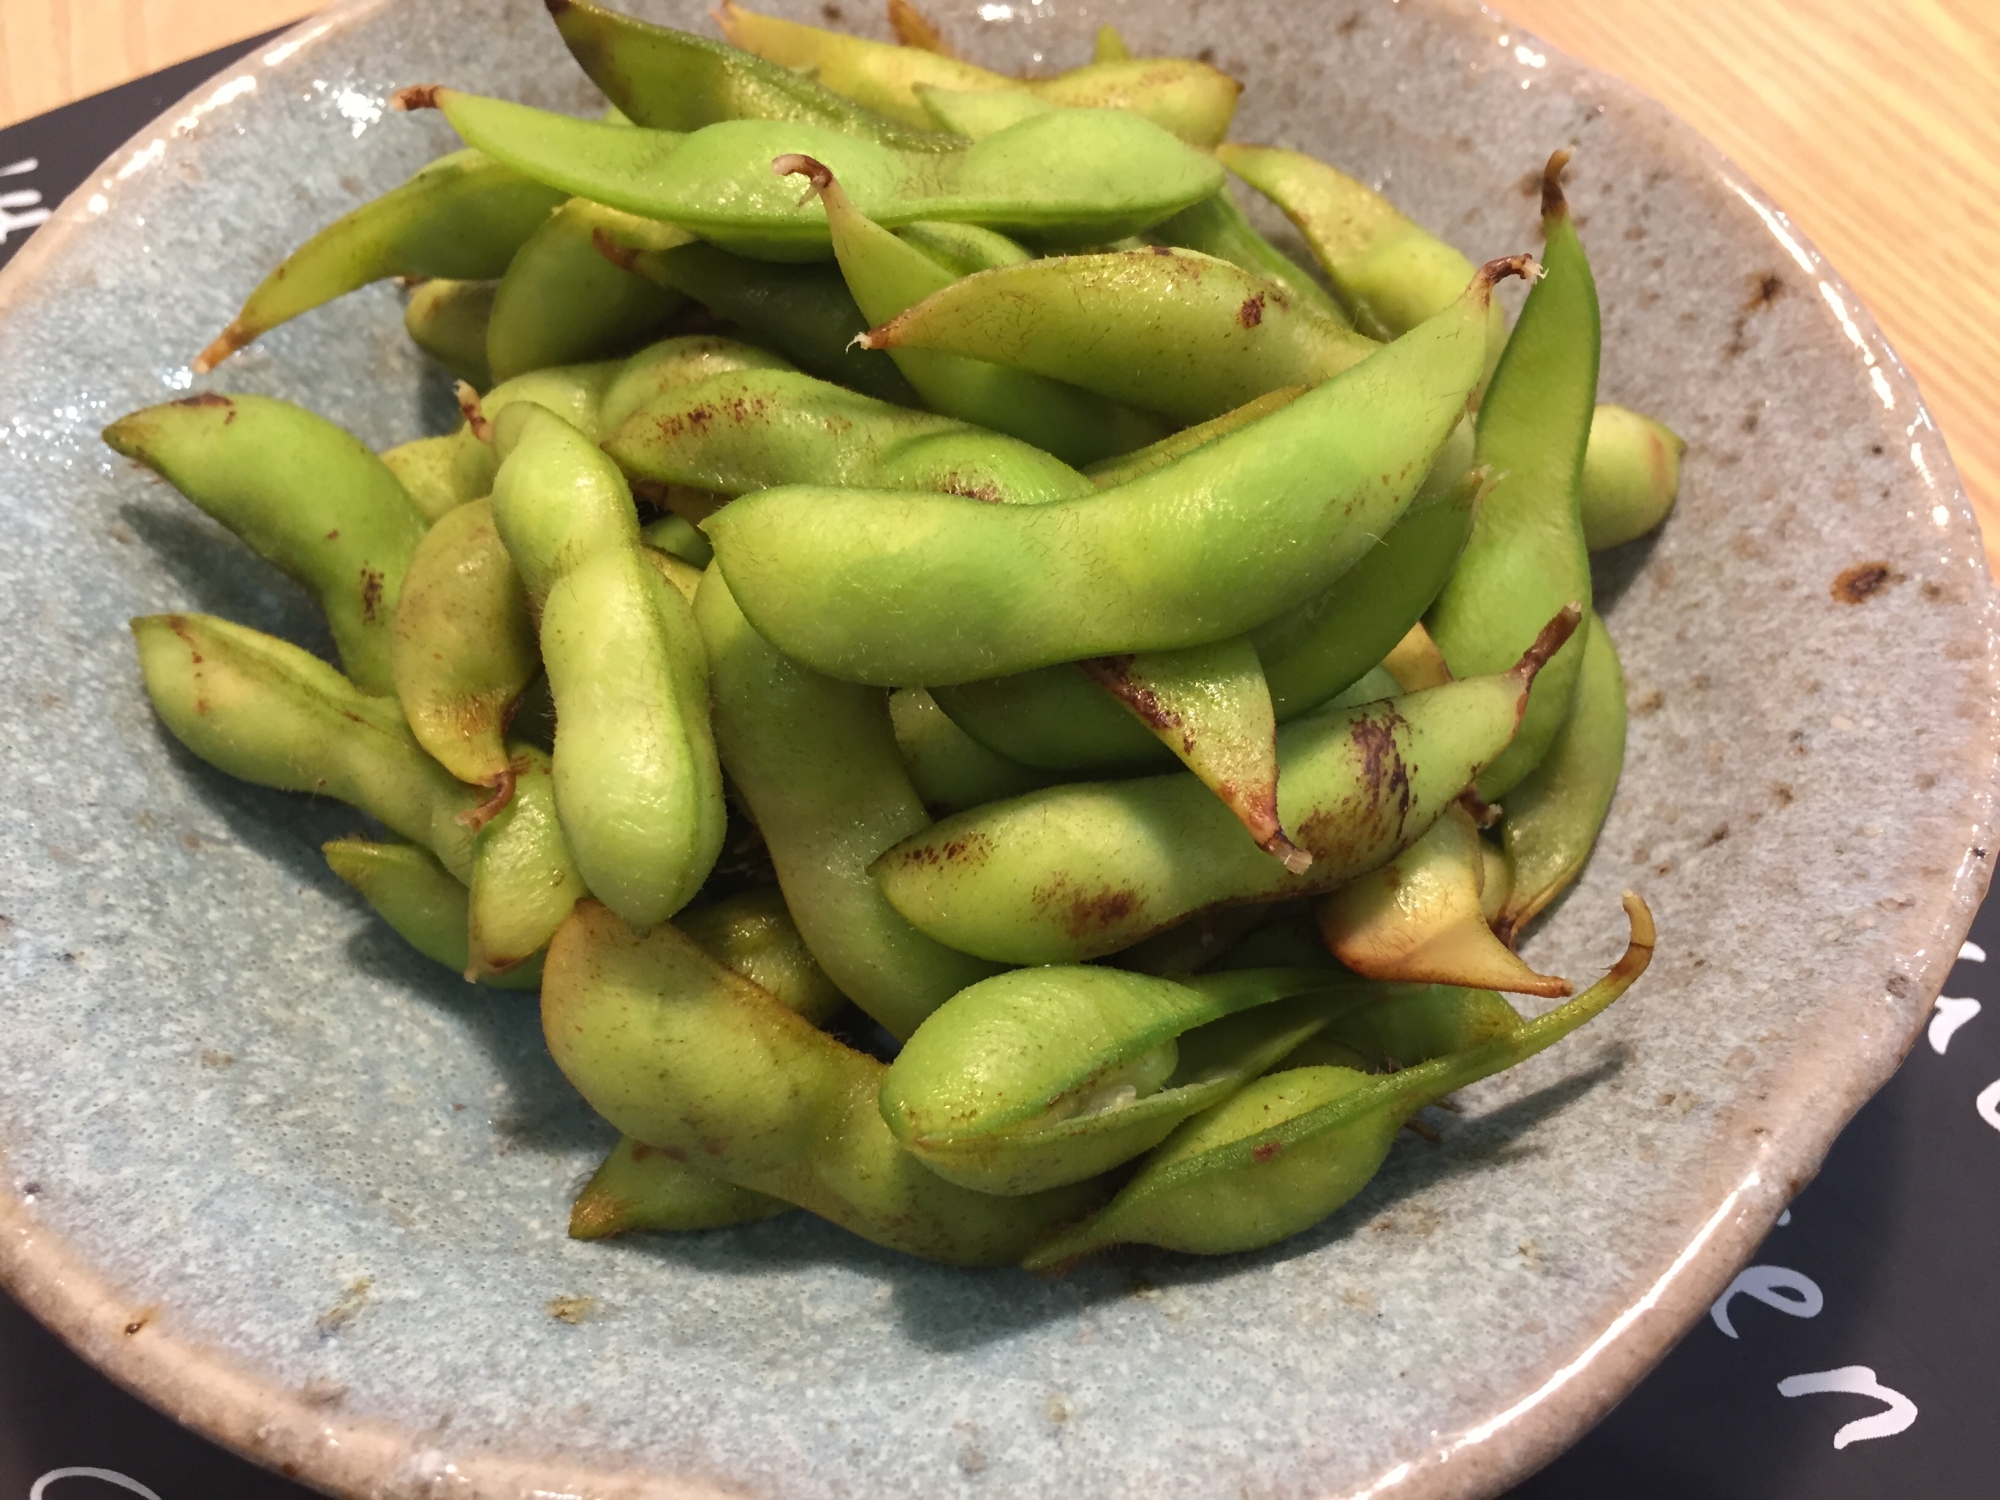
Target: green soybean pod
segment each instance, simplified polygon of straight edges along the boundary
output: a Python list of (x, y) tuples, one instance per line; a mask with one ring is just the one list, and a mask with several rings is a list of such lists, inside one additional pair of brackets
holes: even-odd
[(1307, 272), (1253, 227), (1226, 185), (1221, 191), (1155, 226), (1147, 235), (1154, 243), (1193, 250), (1234, 263), (1245, 271), (1281, 286), (1301, 306), (1345, 326), (1352, 326), (1352, 316)]
[(373, 281), (412, 275), (470, 281), (500, 277), (521, 244), (567, 196), (474, 150), (462, 150), (432, 162), (404, 184), (358, 208), (318, 233), (293, 253), (256, 288), (227, 329), (193, 363), (195, 374), (207, 371), (272, 328)]
[[(1591, 603), (1591, 576), (1580, 516), (1580, 479), (1594, 410), (1600, 345), (1599, 312), (1594, 280), (1558, 180), (1569, 153), (1556, 152), (1544, 173), (1545, 273), (1534, 285), (1480, 408), (1475, 459), (1496, 475), (1457, 564), (1427, 616), (1426, 624), (1454, 674), (1466, 677), (1497, 670), (1516, 654), (1552, 611), (1568, 602)], [(1540, 677), (1515, 742), (1480, 776), (1479, 796), (1497, 802), (1541, 760), (1567, 713), (1581, 663), (1583, 643), (1575, 640), (1555, 657)]]
[(514, 771), (509, 798), (477, 831), (468, 886), (466, 978), (475, 979), (507, 973), (539, 955), (577, 900), (589, 894), (569, 848), (556, 809), (552, 763), (548, 755), (533, 745), (517, 742), (510, 746)]
[(1624, 897), (1632, 934), (1624, 953), (1606, 976), (1581, 995), (1510, 1033), (1386, 1076), (1372, 1076), (1343, 1067), (1307, 1066), (1271, 1074), (1178, 1128), (1104, 1209), (1074, 1229), (1060, 1232), (1036, 1247), (1024, 1263), (1032, 1270), (1052, 1270), (1114, 1243), (1147, 1243), (1204, 1255), (1260, 1248), (1306, 1228), (1347, 1202), (1375, 1175), (1403, 1123), (1427, 1104), (1542, 1051), (1599, 1014), (1625, 992), (1649, 964), (1655, 938), (1652, 917), (1636, 894)]
[(979, 140), (1032, 116), (1048, 112), (1056, 106), (1022, 89), (969, 90), (941, 88), (921, 83), (913, 90), (933, 122), (944, 130), (968, 139)]
[(597, 236), (611, 211), (583, 199), (573, 199), (555, 212), (520, 246), (493, 293), (484, 334), (484, 353), (490, 379), (473, 383), (481, 389), (532, 370), (605, 358), (643, 344), (681, 304), (684, 298), (604, 256), (597, 247)]
[(993, 966), (928, 938), (896, 913), (868, 870), (883, 850), (929, 826), (929, 816), (902, 766), (883, 691), (836, 682), (801, 666), (772, 647), (744, 619), (719, 572), (711, 567), (696, 598), (696, 616), (708, 654), (716, 738), (726, 769), (762, 832), (790, 911), (810, 951), (836, 985), (896, 1037), (906, 1037), (949, 996), (994, 972)]
[(960, 728), (923, 688), (906, 688), (890, 694), (889, 705), (893, 732), (913, 787), (932, 816), (942, 816), (1049, 785), (1051, 776), (991, 751)]
[(631, 264), (640, 274), (683, 293), (719, 317), (736, 324), (805, 371), (885, 401), (908, 406), (923, 405), (888, 355), (849, 347), (868, 328), (836, 265), (784, 265), (749, 260), (700, 242), (674, 249), (634, 252)]
[(1496, 991), (1437, 984), (1349, 983), (1357, 1002), (1329, 1019), (1328, 1024), (1284, 1059), (1284, 1066), (1351, 1065), (1359, 1058), (1368, 1072), (1393, 1072), (1516, 1035), (1524, 1023), (1510, 1004)]
[(926, 87), (952, 90), (1030, 92), (1055, 105), (1085, 105), (1134, 111), (1198, 145), (1211, 146), (1225, 137), (1242, 85), (1213, 67), (1192, 59), (1108, 59), (1043, 80), (1020, 81), (926, 49), (889, 45), (762, 15), (726, 0), (715, 16), (732, 43), (789, 68), (812, 69), (820, 82), (880, 112), (919, 126), (929, 122), (920, 91)]
[(1285, 406), (1115, 490), (1042, 506), (993, 506), (954, 497), (792, 486), (740, 498), (704, 524), (732, 592), (757, 629), (784, 651), (830, 675), (885, 684), (950, 684), (1096, 656), (1206, 644), (1236, 635), (1321, 592), (1370, 548), (1411, 502), (1463, 413), (1483, 352), (1467, 330), (1482, 326), (1493, 281), (1526, 268), (1525, 257), (1485, 267), (1453, 309)]
[(1223, 172), (1212, 158), (1138, 116), (1111, 109), (1063, 109), (1029, 118), (956, 152), (903, 151), (806, 123), (754, 120), (721, 121), (686, 135), (581, 120), (433, 85), (398, 93), (397, 108), (439, 108), (464, 138), (518, 170), (574, 195), (694, 231), (724, 249), (775, 261), (815, 261), (831, 255), (825, 215), (769, 171), (774, 157), (801, 152), (829, 164), (867, 216), (890, 227), (924, 219), (966, 221), (1052, 246), (1104, 244), (1148, 227), (1222, 187)]
[(132, 412), (104, 429), (103, 439), (113, 450), (156, 471), (265, 558), (312, 591), (325, 611), (347, 677), (369, 693), (393, 693), (390, 635), (405, 572), (426, 528), (426, 520), (393, 472), (351, 433), (292, 403), (259, 396), (204, 394)]
[(1580, 872), (1610, 810), (1623, 762), (1627, 723), (1624, 679), (1617, 652), (1603, 620), (1591, 613), (1578, 683), (1565, 721), (1540, 764), (1509, 792), (1501, 833), (1512, 878), (1511, 888), (1493, 923), (1498, 936), (1512, 947), (1521, 932)]
[[(1302, 153), (1255, 145), (1227, 144), (1217, 150), (1222, 163), (1276, 203), (1299, 230), (1364, 335), (1391, 340), (1431, 316), (1454, 297), (1472, 269), (1469, 259), (1413, 222), (1371, 188)], [(1504, 312), (1496, 305), (1489, 314), (1489, 370), (1507, 336)]]
[(976, 225), (931, 221), (917, 221), (893, 231), (897, 238), (923, 252), (927, 257), (955, 275), (965, 275), (1002, 265), (1019, 263), (1034, 258), (1029, 250), (1004, 236)]
[(884, 44), (749, 11), (730, 0), (725, 0), (713, 15), (727, 38), (736, 46), (789, 70), (808, 70), (820, 83), (880, 114), (918, 128), (932, 123), (915, 91), (919, 85), (964, 90), (1021, 89), (1019, 82), (962, 60), (923, 49)]
[(962, 991), (925, 1021), (890, 1065), (879, 1092), (882, 1116), (906, 1149), (942, 1178), (979, 1191), (1011, 1196), (1083, 1181), (1150, 1150), (1183, 1119), (1229, 1096), (1325, 1020), (1324, 1011), (1290, 1011), (1195, 1046), (1184, 1064), (1178, 1041), (1223, 1018), (1328, 986), (1324, 971), (1275, 971), (1173, 980), (1098, 966), (1046, 966), (1003, 973)]
[(594, 438), (598, 431), (600, 402), (625, 365), (619, 360), (609, 360), (535, 370), (502, 383), (467, 408), (467, 392), (459, 393), (469, 420), (453, 434), (452, 485), (466, 502), (491, 494), (500, 461), (491, 437), (493, 420), (515, 402), (530, 402), (551, 411)]
[(1661, 423), (1620, 406), (1599, 403), (1594, 412), (1580, 485), (1581, 518), (1586, 544), (1592, 553), (1625, 543), (1656, 528), (1665, 518), (1677, 498), (1685, 441)]
[(1325, 703), (1362, 678), (1419, 621), (1443, 588), (1466, 545), (1489, 476), (1482, 470), (1463, 470), (1445, 498), (1420, 508), (1415, 505), (1326, 593), (1252, 630), (1248, 636), (1262, 663), (1276, 715), (1281, 723)]
[(907, 150), (955, 150), (965, 143), (956, 137), (875, 113), (809, 77), (744, 50), (678, 30), (653, 25), (579, 0), (551, 0), (549, 7), (562, 38), (579, 65), (633, 123), (654, 129), (687, 132), (721, 120), (749, 118), (807, 122)]
[(453, 476), (453, 456), (456, 450), (455, 437), (447, 434), (417, 439), (383, 450), (378, 456), (396, 476), (427, 523), (434, 524), (446, 514), (469, 498), (460, 494)]
[(461, 781), (493, 788), (512, 777), (506, 732), (515, 704), (541, 668), (535, 628), (522, 582), (496, 530), (490, 500), (462, 504), (433, 524), (420, 541), (411, 560), (394, 620), (391, 662), (396, 695), (413, 734), (434, 758)]
[(629, 490), (614, 464), (577, 428), (539, 406), (524, 402), (504, 412), (497, 436), (506, 455), (493, 489), (494, 521), (538, 611), (541, 652), (556, 707), (554, 795), (565, 837), (589, 890), (636, 927), (645, 928), (677, 912), (702, 884), (720, 851), (726, 816), (708, 715), (705, 661), (688, 604), (647, 561)]
[(587, 1241), (643, 1230), (687, 1232), (728, 1227), (758, 1221), (789, 1210), (791, 1203), (712, 1176), (662, 1150), (626, 1136), (608, 1154), (572, 1205), (568, 1229), (570, 1238)]
[(954, 1264), (1000, 1264), (1017, 1259), (1034, 1240), (1089, 1208), (1097, 1193), (1088, 1185), (1025, 1198), (997, 1199), (946, 1183), (901, 1149), (876, 1107), (884, 1067), (811, 1026), (750, 982), (720, 965), (667, 922), (640, 938), (603, 906), (583, 901), (555, 937), (545, 966), (541, 1005), (544, 1033), (557, 1065), (597, 1111), (623, 1133), (728, 1181), (798, 1204), (883, 1246)]
[(1326, 891), (1385, 861), (1421, 835), (1514, 734), (1536, 670), (1577, 625), (1576, 613), (1566, 609), (1513, 670), (1363, 706), (1305, 716), (1278, 732), (1279, 809), (1285, 826), (1315, 860), (1306, 873), (1296, 875), (1258, 849), (1220, 801), (1186, 773), (1052, 788), (959, 814), (906, 839), (875, 861), (875, 873), (890, 904), (917, 928), (962, 951), (1009, 964), (1074, 963), (1118, 951), (1209, 906), (1280, 899)]
[(405, 304), (404, 326), (411, 339), (455, 378), (484, 391), (495, 382), (487, 352), (487, 338), (499, 283), (492, 281), (458, 281), (433, 277), (414, 288)]
[[(321, 846), (331, 871), (363, 897), (372, 909), (419, 952), (462, 976), (468, 968), (468, 899), (466, 887), (425, 850), (410, 844), (388, 844), (353, 838), (330, 841)], [(538, 955), (507, 972), (482, 976), (480, 982), (502, 989), (535, 989), (541, 982), (541, 959)]]
[(796, 371), (745, 370), (666, 391), (640, 407), (604, 439), (605, 451), (632, 477), (731, 496), (790, 483), (817, 482), (880, 489), (949, 492), (997, 503), (1036, 504), (1094, 493), (1087, 477), (1032, 445), (945, 417), (888, 404)]
[(824, 1026), (845, 1005), (845, 997), (811, 955), (778, 890), (764, 887), (688, 908), (676, 917), (676, 926), (717, 961), (761, 987), (789, 1009), (815, 1025)]
[(211, 616), (170, 613), (131, 621), (148, 695), (165, 726), (189, 750), (218, 769), (256, 785), (329, 796), (367, 813), (401, 836), (427, 847), (457, 880), (471, 874), (472, 834), (458, 819), (478, 804), (481, 794), (459, 782), (427, 756), (408, 731), (395, 700), (369, 695), (315, 656), (291, 644)]
[[(1069, 463), (1085, 463), (1156, 440), (1162, 430), (1156, 420), (1080, 389), (1027, 372), (931, 350), (914, 349), (889, 353), (925, 406), (1032, 443)], [(806, 155), (787, 155), (774, 162), (774, 169), (809, 177), (823, 202), (839, 269), (859, 311), (873, 324), (892, 320), (907, 307), (953, 284), (956, 273), (930, 255), (919, 238), (910, 242), (871, 221), (856, 208), (826, 165)], [(856, 341), (860, 348), (871, 349), (873, 334), (864, 332)], [(1023, 260), (1009, 255), (1005, 263), (1022, 264)]]
[(1203, 423), (1280, 388), (1318, 383), (1361, 362), (1382, 346), (1295, 300), (1283, 287), (1226, 261), (1199, 252), (1156, 246), (1147, 249), (1055, 257), (985, 271), (946, 284), (869, 331), (864, 346), (897, 352), (921, 348), (1043, 376), (1182, 423)]

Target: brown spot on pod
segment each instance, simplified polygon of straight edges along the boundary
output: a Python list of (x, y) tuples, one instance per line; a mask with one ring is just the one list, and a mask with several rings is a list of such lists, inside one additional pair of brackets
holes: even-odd
[(1242, 327), (1248, 329), (1258, 326), (1262, 321), (1266, 299), (1264, 293), (1258, 293), (1244, 300), (1237, 312), (1237, 320)]

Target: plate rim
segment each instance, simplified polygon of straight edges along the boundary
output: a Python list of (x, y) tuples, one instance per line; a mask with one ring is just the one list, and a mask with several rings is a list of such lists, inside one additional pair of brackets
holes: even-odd
[[(332, 1401), (270, 1382), (232, 1351), (175, 1331), (158, 1307), (137, 1305), (73, 1245), (36, 1220), (30, 1198), (0, 1193), (0, 1287), (100, 1372), (200, 1435), (286, 1478), (338, 1493), (420, 1500), (447, 1484), (469, 1500), (582, 1500), (740, 1500), (741, 1491), (696, 1478), (632, 1469), (607, 1470), (484, 1448), (457, 1453), (419, 1446), (418, 1436), (379, 1419), (344, 1415)], [(1698, 1320), (1822, 1163), (1835, 1138), (1901, 1065), (1923, 1031), (1930, 1006), (1922, 1005), (1890, 1047), (1854, 1057), (1854, 1070), (1833, 1084), (1802, 1079), (1800, 1116), (1757, 1168), (1735, 1186), (1661, 1274), (1634, 1272), (1617, 1316), (1578, 1355), (1502, 1412), (1412, 1457), (1339, 1499), (1460, 1500), (1498, 1493), (1549, 1463), (1620, 1402)], [(1477, 0), (1418, 0), (1444, 24), (1509, 31), (1562, 65), (1570, 81), (1617, 100), (1668, 138), (1685, 161), (1725, 180), (1816, 278), (1841, 296), (1866, 347), (1940, 439), (1945, 458), (1931, 467), (1959, 522), (1972, 516), (1957, 468), (1911, 374), (1849, 284), (1750, 176), (1688, 122), (1644, 91), (1557, 48)], [(132, 135), (72, 192), (0, 273), (0, 319), (83, 227), (103, 217), (79, 206), (105, 187), (105, 169), (171, 130), (219, 82), (251, 61), (245, 56), (218, 70)], [(1992, 878), (1991, 862), (1967, 852), (1950, 878), (1949, 894), (1926, 915), (1923, 967), (1909, 979), (1921, 997), (1939, 993)], [(392, 6), (396, 0), (339, 0), (264, 43), (265, 67), (276, 68)], [(2000, 790), (2000, 726), (1988, 720), (1986, 783), (1965, 789), (1978, 811), (1966, 834), (1968, 852), (1993, 838)], [(1990, 675), (2000, 631), (2000, 594), (1982, 569), (1981, 623)], [(1802, 1049), (1826, 1021), (1801, 1031)]]

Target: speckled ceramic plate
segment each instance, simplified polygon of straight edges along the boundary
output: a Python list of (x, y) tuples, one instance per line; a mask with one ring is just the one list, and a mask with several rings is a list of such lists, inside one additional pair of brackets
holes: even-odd
[[(1468, 5), (1426, 0), (1304, 8), (1278, 0), (994, 4), (944, 15), (969, 52), (1005, 68), (1069, 65), (1108, 16), (1144, 49), (1208, 54), (1248, 83), (1237, 137), (1305, 146), (1362, 175), (1479, 259), (1536, 243), (1532, 174), (1554, 145), (1578, 147), (1572, 190), (1605, 304), (1604, 395), (1658, 413), (1690, 439), (1683, 500), (1661, 535), (1600, 559), (1599, 594), (1627, 664), (1633, 720), (1627, 779), (1586, 877), (1530, 946), (1542, 966), (1589, 975), (1623, 943), (1616, 893), (1636, 885), (1659, 915), (1660, 957), (1632, 996), (1574, 1040), (1470, 1092), (1436, 1148), (1408, 1137), (1373, 1187), (1319, 1229), (1265, 1253), (1212, 1260), (1142, 1256), (1052, 1281), (918, 1265), (796, 1214), (737, 1231), (584, 1246), (563, 1238), (569, 1196), (610, 1139), (545, 1060), (531, 1002), (469, 989), (407, 951), (326, 872), (315, 847), (352, 815), (231, 783), (178, 750), (147, 709), (124, 626), (131, 614), (194, 607), (316, 642), (306, 601), (166, 490), (98, 446), (104, 420), (193, 386), (297, 397), (382, 446), (444, 426), (449, 395), (402, 338), (396, 292), (378, 287), (301, 320), (198, 383), (186, 364), (287, 247), (450, 144), (439, 118), (384, 113), (393, 86), (437, 78), (558, 108), (589, 102), (538, 4), (344, 4), (201, 90), (134, 140), (0, 275), (0, 578), (0, 912), (0, 1278), (91, 1359), (162, 1407), (247, 1454), (332, 1491), (383, 1497), (677, 1497), (1482, 1496), (1533, 1469), (1615, 1402), (1699, 1313), (1912, 1041), (1987, 881), (1995, 760), (1993, 601), (1973, 521), (1915, 389), (1848, 291), (1757, 190), (1682, 125)], [(648, 10), (705, 26), (686, 0)]]

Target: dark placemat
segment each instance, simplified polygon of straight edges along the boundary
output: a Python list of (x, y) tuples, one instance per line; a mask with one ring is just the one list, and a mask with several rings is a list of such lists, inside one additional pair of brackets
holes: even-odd
[[(2000, 1233), (2000, 897), (1982, 910), (1928, 1033), (1887, 1087), (1863, 1109), (1728, 1295), (1619, 1409), (1547, 1469), (1513, 1491), (1510, 1500), (1871, 1500), (1893, 1494), (1928, 1500), (1987, 1500), (2000, 1493), (2000, 1443), (1991, 1424), (2000, 1399), (2000, 1308), (1991, 1273)], [(102, 1500), (133, 1492), (163, 1500), (297, 1500), (309, 1492), (237, 1460), (144, 1406), (78, 1360), (4, 1295), (0, 1295), (0, 1500)], [(57, 203), (129, 136), (200, 82), (268, 39), (261, 36), (0, 131), (0, 266)]]

